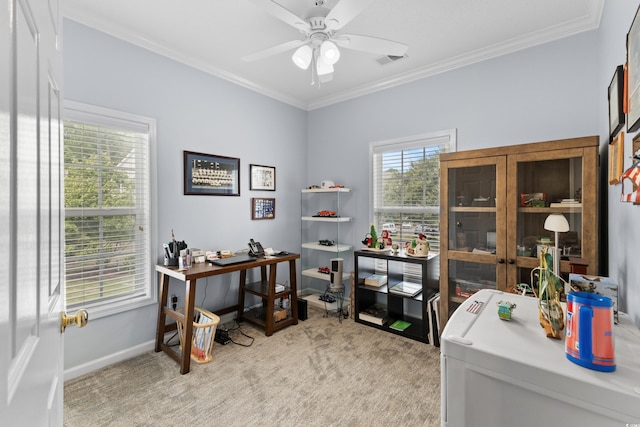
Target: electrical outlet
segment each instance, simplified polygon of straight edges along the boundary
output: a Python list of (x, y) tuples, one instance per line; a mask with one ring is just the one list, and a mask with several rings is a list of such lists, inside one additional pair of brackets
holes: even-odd
[(171, 301), (173, 309), (175, 310), (177, 307), (178, 298), (175, 294), (171, 296)]

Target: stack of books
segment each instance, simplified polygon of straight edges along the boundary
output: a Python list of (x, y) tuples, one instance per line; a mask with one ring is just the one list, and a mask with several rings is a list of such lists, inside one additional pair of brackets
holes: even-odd
[(364, 285), (376, 288), (378, 288), (387, 284), (387, 276), (383, 274), (374, 274), (364, 279)]
[(413, 297), (417, 295), (422, 292), (422, 284), (414, 283), (402, 281), (389, 288), (389, 292), (396, 294), (402, 295), (404, 296)]
[(573, 208), (582, 207), (582, 206), (581, 202), (576, 200), (577, 199), (563, 199), (558, 202), (552, 203), (550, 203), (550, 207), (569, 207)]
[(382, 325), (386, 323), (388, 319), (388, 313), (387, 308), (379, 304), (374, 304), (374, 305), (359, 313), (359, 319), (373, 324)]
[(428, 326), (429, 327), (428, 336), (429, 343), (437, 347), (441, 346), (440, 345), (440, 312), (439, 308), (440, 302), (440, 293), (436, 291), (428, 300), (427, 308)]

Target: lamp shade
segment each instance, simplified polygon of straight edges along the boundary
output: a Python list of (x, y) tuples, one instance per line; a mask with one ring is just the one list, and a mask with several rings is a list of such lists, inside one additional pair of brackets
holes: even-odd
[(295, 65), (304, 70), (308, 69), (312, 59), (312, 48), (308, 45), (303, 45), (296, 50), (293, 55), (292, 59)]
[(322, 56), (318, 56), (316, 65), (317, 75), (320, 76), (328, 74), (333, 73), (334, 70), (333, 65), (327, 63), (323, 60)]
[(340, 58), (340, 52), (337, 46), (332, 42), (326, 39), (321, 45), (320, 50), (320, 54), (324, 62), (330, 65), (337, 63)]
[(546, 219), (544, 225), (544, 229), (549, 231), (558, 232), (566, 232), (570, 230), (569, 224), (567, 220), (564, 215), (560, 214), (550, 214)]

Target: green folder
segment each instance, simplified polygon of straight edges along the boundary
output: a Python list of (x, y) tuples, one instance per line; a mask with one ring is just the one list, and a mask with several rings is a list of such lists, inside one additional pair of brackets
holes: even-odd
[(396, 321), (392, 323), (389, 327), (396, 330), (403, 331), (408, 328), (411, 324), (412, 323), (401, 320), (396, 320)]

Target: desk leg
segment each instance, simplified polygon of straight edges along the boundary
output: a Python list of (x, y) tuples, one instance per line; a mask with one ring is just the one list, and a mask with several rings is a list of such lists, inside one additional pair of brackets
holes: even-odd
[(181, 375), (189, 372), (190, 368), (193, 326), (194, 311), (196, 284), (196, 280), (187, 280), (185, 283), (185, 290), (184, 317), (183, 330), (184, 332), (182, 344), (180, 370)]
[(290, 298), (291, 298), (290, 304), (291, 310), (291, 314), (294, 320), (292, 324), (298, 324), (298, 313), (297, 294), (296, 271), (296, 263), (295, 259), (289, 261), (289, 266), (291, 294)]
[(269, 266), (269, 275), (266, 310), (265, 319), (265, 335), (270, 337), (273, 333), (274, 329), (274, 310), (275, 290), (277, 270), (277, 264), (273, 264)]
[(158, 305), (157, 328), (156, 333), (155, 352), (161, 352), (161, 343), (163, 342), (164, 338), (165, 331), (166, 315), (164, 311), (164, 307), (166, 307), (168, 300), (168, 295), (169, 283), (170, 277), (160, 272), (160, 296)]
[(238, 295), (237, 318), (237, 322), (242, 322), (244, 315), (244, 307), (245, 291), (246, 279), (247, 271), (243, 269), (244, 270), (240, 270), (239, 289)]

